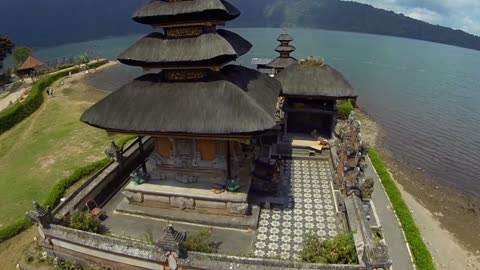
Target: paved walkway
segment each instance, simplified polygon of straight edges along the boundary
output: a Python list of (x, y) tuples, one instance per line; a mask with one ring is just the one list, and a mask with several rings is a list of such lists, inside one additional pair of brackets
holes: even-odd
[(368, 167), (366, 171), (366, 177), (372, 177), (375, 183), (372, 198), (381, 224), (383, 228), (385, 240), (389, 249), (389, 254), (393, 262), (392, 269), (397, 270), (407, 270), (414, 269), (413, 267), (404, 236), (386, 194), (380, 181), (373, 169), (373, 166), (368, 158), (367, 160)]
[(296, 258), (305, 236), (309, 232), (315, 233), (323, 239), (327, 239), (336, 236), (341, 227), (335, 213), (332, 186), (333, 179), (328, 161), (320, 160), (299, 160), (295, 159), (282, 161), (281, 179), (280, 188), (288, 197), (288, 205), (282, 209), (276, 208), (270, 210), (262, 208), (258, 231), (254, 247), (254, 255), (258, 257), (264, 257), (288, 259)]
[(22, 97), (25, 91), (29, 89), (31, 86), (28, 82), (26, 87), (23, 87), (9, 94), (9, 95), (2, 99), (0, 99), (0, 111), (2, 111), (8, 107), (9, 107), (10, 102), (14, 103)]

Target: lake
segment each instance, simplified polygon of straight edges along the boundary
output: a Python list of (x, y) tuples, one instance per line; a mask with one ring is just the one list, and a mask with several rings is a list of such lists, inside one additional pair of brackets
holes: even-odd
[[(480, 180), (477, 163), (480, 159), (480, 52), (461, 48), (427, 42), (398, 38), (364, 34), (307, 29), (293, 29), (288, 31), (295, 39), (293, 45), (298, 49), (293, 55), (298, 58), (313, 56), (320, 56), (346, 76), (360, 95), (359, 104), (376, 120), (384, 126), (386, 135), (385, 146), (400, 158), (418, 170), (434, 177), (441, 183), (459, 188), (464, 191), (475, 193), (480, 192)], [(76, 55), (91, 51), (113, 59), (128, 46), (139, 39), (142, 35), (128, 35), (72, 44), (37, 49), (34, 55), (43, 60), (72, 55)], [(250, 53), (239, 59), (240, 64), (249, 65), (252, 57), (273, 58), (278, 54), (273, 50), (277, 45), (276, 39), (281, 29), (253, 28), (255, 29), (232, 29), (255, 45)]]

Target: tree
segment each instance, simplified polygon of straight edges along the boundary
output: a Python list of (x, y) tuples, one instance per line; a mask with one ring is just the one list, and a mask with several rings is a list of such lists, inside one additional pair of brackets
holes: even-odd
[(16, 65), (17, 67), (23, 63), (32, 53), (32, 49), (29, 47), (15, 47), (15, 49), (13, 51), (13, 58), (15, 59)]
[(7, 56), (7, 55), (11, 53), (13, 48), (14, 48), (14, 43), (6, 37), (2, 36), (0, 36), (0, 70), (3, 66), (3, 61)]

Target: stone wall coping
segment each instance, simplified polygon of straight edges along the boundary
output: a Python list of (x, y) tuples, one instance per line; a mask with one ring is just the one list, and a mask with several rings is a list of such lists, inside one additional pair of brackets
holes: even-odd
[[(121, 165), (117, 162), (111, 161), (108, 165), (101, 170), (89, 179), (79, 188), (73, 193), (69, 196), (51, 212), (55, 215), (60, 214), (61, 216), (65, 216), (81, 202), (91, 192), (97, 188), (106, 178), (110, 174), (116, 171), (116, 169)], [(125, 160), (132, 156), (135, 152), (139, 151), (138, 140), (137, 138), (135, 141), (130, 144), (124, 152)], [(151, 142), (149, 137), (145, 139), (144, 145), (146, 149)]]
[[(59, 225), (53, 225), (48, 229), (41, 228), (47, 238), (55, 239), (94, 250), (106, 252), (118, 255), (161, 264), (166, 262), (165, 253), (159, 247), (136, 240), (132, 239), (124, 239), (113, 236), (103, 235), (77, 230)], [(178, 264), (184, 267), (190, 267), (196, 269), (230, 269), (261, 270), (276, 270), (299, 269), (326, 270), (365, 270), (365, 265), (353, 265), (315, 264), (273, 259), (232, 256), (220, 254), (210, 254), (195, 252), (188, 252), (187, 257), (178, 259)]]
[(154, 245), (150, 245), (134, 239), (124, 239), (112, 236), (97, 234), (78, 230), (58, 225), (51, 224), (50, 229), (43, 229), (45, 236), (48, 237), (93, 249), (135, 258), (139, 258), (150, 261), (165, 261), (165, 257), (162, 250)]

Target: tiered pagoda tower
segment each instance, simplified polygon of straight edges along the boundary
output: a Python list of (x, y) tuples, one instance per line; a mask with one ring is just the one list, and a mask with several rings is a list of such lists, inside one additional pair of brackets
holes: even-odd
[(124, 64), (142, 67), (147, 70), (161, 69), (161, 72), (144, 75), (125, 85), (87, 110), (81, 118), (83, 122), (110, 132), (153, 137), (156, 149), (148, 158), (146, 168), (151, 177), (150, 181), (141, 185), (129, 184), (125, 189), (129, 203), (166, 208), (193, 209), (210, 213), (233, 215), (245, 215), (248, 211), (248, 197), (256, 138), (276, 126), (275, 107), (282, 86), (275, 80), (254, 70), (235, 65), (226, 65), (249, 51), (252, 45), (240, 36), (232, 32), (217, 28), (241, 14), (235, 7), (223, 0), (153, 0), (137, 9), (133, 17), (136, 22), (151, 25), (156, 31), (144, 37), (120, 55), (119, 61)]
[(287, 67), (293, 64), (297, 63), (297, 59), (296, 59), (290, 55), (297, 49), (295, 47), (289, 44), (294, 40), (286, 31), (280, 35), (277, 39), (281, 44), (276, 47), (275, 51), (281, 54), (277, 58), (271, 61), (267, 66), (273, 70), (273, 74), (276, 74)]

